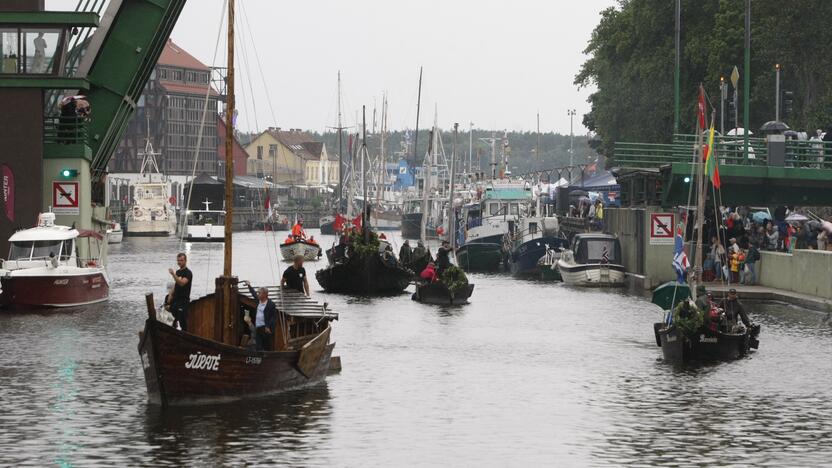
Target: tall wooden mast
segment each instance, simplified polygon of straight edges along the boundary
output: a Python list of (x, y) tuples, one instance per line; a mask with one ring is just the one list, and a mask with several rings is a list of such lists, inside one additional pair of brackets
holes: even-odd
[(235, 107), (234, 92), (234, 34), (235, 0), (228, 0), (228, 36), (227, 41), (228, 49), (227, 53), (226, 116), (225, 159), (225, 209), (226, 213), (224, 227), (224, 257), (223, 276), (227, 278), (232, 276), (232, 234), (233, 212), (233, 188), (234, 166), (233, 152), (234, 130), (234, 111)]

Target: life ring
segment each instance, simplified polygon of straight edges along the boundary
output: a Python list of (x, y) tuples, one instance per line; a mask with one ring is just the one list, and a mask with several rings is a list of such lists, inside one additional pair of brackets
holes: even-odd
[(163, 209), (159, 208), (154, 208), (152, 211), (152, 213), (157, 219), (162, 218), (165, 216), (165, 212)]
[(141, 218), (145, 216), (144, 210), (140, 207), (136, 206), (134, 207), (133, 208), (133, 215), (134, 219), (137, 218)]

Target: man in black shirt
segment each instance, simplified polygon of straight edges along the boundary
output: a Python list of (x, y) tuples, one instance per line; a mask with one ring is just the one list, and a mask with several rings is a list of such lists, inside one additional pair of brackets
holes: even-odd
[(282, 287), (296, 290), (303, 293), (308, 297), (309, 295), (309, 286), (305, 270), (303, 266), (304, 257), (299, 255), (294, 258), (294, 263), (284, 271), (281, 283)]
[(193, 276), (191, 271), (187, 267), (187, 255), (180, 252), (177, 256), (177, 264), (179, 269), (175, 271), (171, 268), (169, 272), (173, 278), (175, 283), (170, 303), (171, 312), (174, 316), (174, 326), (184, 331), (187, 331), (186, 325), (187, 323), (187, 311), (190, 300), (191, 285)]

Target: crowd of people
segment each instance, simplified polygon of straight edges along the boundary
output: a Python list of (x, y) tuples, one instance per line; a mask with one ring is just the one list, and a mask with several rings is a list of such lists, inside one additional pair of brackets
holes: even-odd
[(703, 265), (703, 280), (708, 281), (723, 281), (734, 284), (756, 284), (757, 280), (758, 265), (761, 259), (760, 251), (792, 252), (796, 249), (821, 250), (832, 250), (832, 245), (827, 241), (832, 235), (832, 223), (817, 219), (812, 219), (784, 206), (775, 209), (773, 214), (745, 207), (720, 209), (718, 223), (710, 222), (710, 227), (706, 227), (709, 241), (705, 254)]

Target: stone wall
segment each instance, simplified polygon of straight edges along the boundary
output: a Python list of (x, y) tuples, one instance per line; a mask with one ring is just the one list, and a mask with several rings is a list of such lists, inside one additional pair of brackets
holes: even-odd
[(761, 252), (762, 258), (757, 267), (758, 281), (759, 285), (810, 295), (832, 299), (832, 251), (796, 250), (792, 254), (776, 252)]

